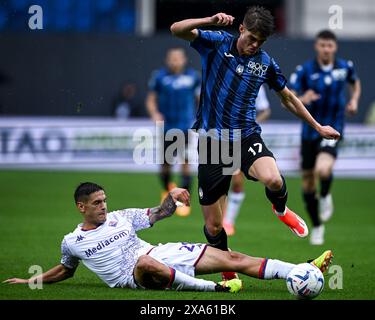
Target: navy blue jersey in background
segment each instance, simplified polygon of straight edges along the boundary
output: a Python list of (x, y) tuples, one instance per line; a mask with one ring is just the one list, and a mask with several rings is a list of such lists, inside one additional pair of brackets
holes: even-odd
[(202, 62), (202, 85), (200, 103), (195, 123), (193, 128), (206, 130), (217, 129), (221, 139), (221, 129), (230, 129), (230, 140), (238, 138), (233, 136), (233, 129), (241, 129), (241, 138), (245, 138), (252, 134), (261, 132), (260, 126), (256, 122), (256, 113), (255, 102), (260, 86), (266, 82), (272, 90), (281, 91), (286, 85), (286, 79), (282, 74), (278, 65), (264, 50), (260, 49), (256, 54), (249, 56), (240, 56), (236, 48), (237, 38), (224, 31), (208, 31), (198, 30), (199, 35), (190, 45), (199, 52)]
[(154, 71), (149, 82), (149, 90), (156, 92), (159, 112), (163, 114), (164, 118), (164, 125), (165, 131), (176, 128), (185, 131), (191, 128), (195, 116), (197, 103), (196, 96), (199, 95), (200, 83), (200, 77), (198, 72), (192, 69), (186, 69), (183, 73), (177, 74), (173, 74), (166, 68), (162, 68), (162, 69)]
[[(335, 62), (330, 70), (323, 70), (315, 59), (308, 61), (302, 65), (297, 66), (295, 71), (290, 78), (290, 88), (301, 95), (310, 88), (322, 97), (319, 99), (306, 106), (306, 107), (315, 119), (322, 125), (329, 125), (338, 131), (343, 135), (346, 102), (345, 91), (345, 86), (347, 82), (352, 84), (357, 80), (357, 76), (354, 70), (352, 62), (345, 60), (336, 58)], [(314, 129), (304, 122), (302, 132), (302, 140), (313, 140), (319, 138), (319, 133)]]

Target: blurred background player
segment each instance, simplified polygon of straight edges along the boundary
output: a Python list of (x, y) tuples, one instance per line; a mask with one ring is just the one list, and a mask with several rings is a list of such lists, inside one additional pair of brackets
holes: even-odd
[(124, 83), (120, 90), (119, 94), (116, 96), (113, 102), (112, 107), (112, 114), (116, 119), (125, 120), (131, 117), (132, 112), (135, 107), (133, 106), (134, 100), (137, 90), (136, 85), (133, 83)]
[[(183, 131), (185, 138), (185, 154), (177, 155), (183, 158), (184, 163), (182, 164), (181, 175), (182, 180), (180, 184), (184, 189), (191, 190), (192, 179), (188, 162), (187, 152), (189, 148), (188, 141), (188, 131), (191, 127), (195, 117), (200, 88), (200, 78), (198, 72), (190, 68), (186, 68), (187, 58), (184, 49), (180, 48), (172, 48), (167, 51), (166, 58), (166, 66), (158, 70), (154, 71), (149, 82), (149, 91), (146, 101), (146, 106), (149, 114), (154, 122), (164, 121), (164, 134), (163, 139), (164, 149), (164, 153), (167, 149), (174, 141), (166, 141), (165, 136), (166, 132), (177, 129)], [(162, 194), (162, 199), (175, 185), (172, 181), (172, 167), (170, 163), (171, 159), (166, 159), (165, 154), (164, 155), (164, 162), (161, 166), (160, 173), (160, 177), (163, 189)], [(190, 214), (190, 207), (184, 206), (177, 209), (176, 214), (182, 216), (186, 216)]]
[[(240, 211), (241, 206), (245, 198), (244, 185), (244, 175), (240, 172), (233, 175), (232, 180), (231, 187), (231, 191), (228, 193), (227, 204), (224, 215), (223, 226), (228, 236), (235, 235), (235, 222), (238, 215)], [(267, 97), (266, 92), (264, 85), (261, 86), (257, 97), (255, 103), (255, 107), (257, 112), (256, 121), (258, 123), (264, 122), (270, 117), (271, 113), (270, 105)]]
[[(291, 74), (290, 85), (294, 92), (300, 95), (300, 99), (317, 121), (324, 125), (330, 125), (342, 134), (344, 126), (345, 114), (353, 115), (357, 113), (358, 103), (361, 91), (360, 81), (355, 72), (352, 61), (336, 58), (337, 46), (337, 40), (335, 34), (327, 29), (317, 33), (315, 44), (316, 58), (312, 59), (297, 67), (295, 73)], [(314, 245), (320, 245), (324, 243), (324, 235), (325, 229), (322, 223), (328, 221), (333, 213), (333, 205), (332, 196), (330, 191), (333, 178), (332, 170), (337, 156), (337, 149), (339, 141), (323, 139), (316, 130), (303, 123), (302, 138), (301, 146), (303, 187), (303, 199), (313, 224), (313, 228), (309, 242)], [(351, 91), (350, 101), (346, 104), (345, 91), (345, 85), (348, 81)], [(319, 202), (316, 193), (316, 178), (320, 179), (320, 193)]]

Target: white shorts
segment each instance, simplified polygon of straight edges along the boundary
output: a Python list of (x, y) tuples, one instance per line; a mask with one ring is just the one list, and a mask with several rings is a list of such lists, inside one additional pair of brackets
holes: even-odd
[(186, 274), (195, 277), (195, 267), (204, 253), (207, 247), (207, 244), (179, 242), (175, 243), (160, 244), (149, 251), (148, 255), (161, 263), (165, 264), (167, 266), (175, 269)]

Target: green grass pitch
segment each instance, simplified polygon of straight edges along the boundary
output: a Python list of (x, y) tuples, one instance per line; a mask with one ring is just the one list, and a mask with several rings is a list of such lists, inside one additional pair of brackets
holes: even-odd
[[(12, 277), (29, 277), (28, 268), (33, 265), (39, 265), (46, 271), (60, 262), (60, 245), (63, 235), (73, 230), (81, 220), (80, 214), (75, 209), (72, 193), (77, 184), (84, 181), (93, 181), (105, 186), (108, 198), (109, 210), (131, 207), (146, 207), (158, 205), (160, 191), (157, 174), (142, 174), (77, 172), (0, 171), (0, 193), (1, 197), (0, 220), (0, 281)], [(375, 263), (374, 247), (375, 239), (374, 180), (361, 180), (335, 179), (333, 187), (333, 194), (335, 205), (335, 214), (326, 226), (326, 243), (322, 246), (310, 246), (308, 240), (298, 238), (275, 217), (265, 196), (263, 188), (259, 183), (247, 182), (246, 187), (246, 198), (238, 219), (236, 236), (229, 238), (229, 244), (232, 249), (254, 256), (265, 256), (296, 263), (303, 262), (320, 254), (325, 249), (331, 248), (334, 252), (334, 265), (339, 265), (343, 271), (342, 277), (343, 289), (330, 289), (329, 282), (337, 283), (332, 277), (338, 273), (326, 274), (325, 291), (316, 299), (375, 299), (374, 267)], [(32, 290), (26, 285), (12, 285), (0, 283), (0, 299), (201, 299), (244, 299), (248, 300), (267, 299), (294, 299), (287, 291), (284, 280), (262, 281), (243, 276), (244, 290), (238, 294), (115, 289), (108, 288), (101, 280), (81, 264), (74, 277), (63, 282), (44, 286), (42, 290)], [(157, 223), (153, 228), (139, 232), (140, 237), (154, 244), (179, 241), (204, 242), (202, 215), (198, 203), (195, 181), (192, 197), (192, 214), (185, 218), (174, 216)], [(300, 179), (288, 177), (289, 200), (287, 204), (308, 221), (301, 199)], [(218, 281), (220, 276), (217, 274), (204, 277)]]

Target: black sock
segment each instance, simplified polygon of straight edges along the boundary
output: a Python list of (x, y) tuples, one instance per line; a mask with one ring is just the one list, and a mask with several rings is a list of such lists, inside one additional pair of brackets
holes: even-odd
[(316, 192), (314, 191), (312, 192), (303, 192), (303, 198), (305, 203), (305, 207), (310, 217), (314, 227), (320, 226), (321, 224), (318, 213), (318, 200), (316, 196)]
[(333, 180), (333, 176), (332, 174), (329, 178), (325, 179), (321, 179), (320, 182), (321, 189), (320, 192), (321, 197), (326, 197), (328, 194), (330, 190), (331, 185)]
[(227, 235), (224, 229), (224, 228), (215, 236), (210, 235), (207, 230), (206, 226), (204, 226), (204, 233), (208, 242), (211, 246), (224, 251), (228, 251), (227, 239)]
[(160, 175), (160, 177), (163, 189), (168, 191), (168, 186), (171, 179), (171, 175), (170, 172), (161, 172)]
[(192, 177), (189, 175), (183, 175), (182, 178), (182, 182), (181, 187), (188, 190), (190, 193), (192, 181)]
[(285, 179), (282, 175), (281, 177), (283, 181), (283, 185), (281, 189), (277, 191), (273, 191), (269, 190), (266, 186), (265, 191), (266, 195), (269, 200), (274, 206), (276, 210), (276, 211), (281, 213), (285, 211), (285, 206), (287, 201), (288, 195)]

